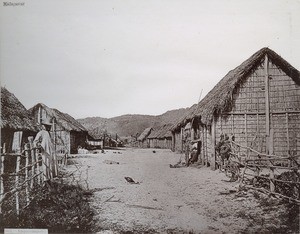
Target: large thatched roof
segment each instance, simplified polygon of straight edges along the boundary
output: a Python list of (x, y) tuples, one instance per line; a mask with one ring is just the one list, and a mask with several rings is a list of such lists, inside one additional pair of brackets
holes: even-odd
[(174, 131), (184, 125), (188, 121), (189, 121), (195, 117), (201, 117), (201, 122), (205, 124), (210, 125), (212, 121), (214, 115), (222, 112), (229, 111), (232, 107), (232, 101), (233, 93), (240, 88), (240, 87), (249, 75), (260, 65), (264, 62), (265, 55), (267, 54), (270, 61), (282, 70), (289, 76), (300, 86), (300, 73), (297, 69), (292, 66), (285, 60), (272, 50), (268, 48), (262, 48), (239, 66), (229, 72), (198, 104), (195, 108), (191, 108), (187, 115), (178, 123), (171, 129)]
[(39, 103), (30, 109), (29, 110), (32, 115), (34, 115), (34, 113), (38, 112), (39, 107), (43, 108), (47, 113), (47, 115), (51, 118), (55, 117), (57, 124), (61, 126), (63, 128), (68, 131), (87, 132), (87, 131), (84, 126), (83, 126), (76, 120), (71, 116), (65, 113), (60, 112), (59, 110), (50, 108), (44, 104), (40, 103)]
[(173, 125), (171, 124), (166, 124), (162, 126), (161, 126), (158, 128), (152, 131), (148, 137), (146, 138), (151, 139), (159, 139), (168, 138), (172, 137), (171, 129)]
[(34, 128), (34, 123), (28, 111), (27, 110), (20, 101), (16, 98), (14, 94), (10, 93), (6, 88), (2, 87), (1, 88), (1, 128), (10, 128), (16, 130), (25, 130), (36, 131), (35, 126)]
[(150, 127), (148, 128), (146, 128), (140, 135), (137, 139), (138, 141), (142, 141), (146, 139), (149, 135), (153, 129)]

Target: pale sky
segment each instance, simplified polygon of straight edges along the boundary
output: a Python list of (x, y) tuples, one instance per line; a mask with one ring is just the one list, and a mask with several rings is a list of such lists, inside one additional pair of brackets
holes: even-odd
[(296, 68), (300, 70), (300, 0), (294, 0), (214, 0), (122, 0), (118, 1), (106, 0), (89, 1), (85, 0), (13, 0), (9, 2), (25, 2), (24, 6), (1, 6), (1, 46), (0, 50), (1, 84), (16, 96), (28, 109), (39, 102), (68, 113), (77, 119), (90, 116), (112, 117), (124, 114), (146, 114), (159, 115), (168, 110), (188, 107), (197, 102), (202, 88), (202, 98), (230, 71), (263, 47), (268, 47), (280, 55)]

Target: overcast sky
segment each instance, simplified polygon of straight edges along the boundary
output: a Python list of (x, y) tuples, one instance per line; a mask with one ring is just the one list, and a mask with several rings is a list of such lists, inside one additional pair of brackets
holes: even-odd
[(262, 47), (269, 47), (280, 55), (299, 70), (300, 64), (300, 1), (262, 0), (253, 1), (231, 0), (180, 1), (174, 0), (122, 0), (118, 1), (106, 0), (91, 1), (81, 0), (40, 0), (34, 1), (20, 0), (25, 6), (1, 6), (1, 85), (11, 91), (28, 109), (39, 102), (68, 113), (76, 118), (92, 116), (112, 117), (124, 114), (148, 114), (159, 115), (168, 110), (191, 106), (198, 101), (202, 89), (202, 99), (227, 72), (239, 65)]

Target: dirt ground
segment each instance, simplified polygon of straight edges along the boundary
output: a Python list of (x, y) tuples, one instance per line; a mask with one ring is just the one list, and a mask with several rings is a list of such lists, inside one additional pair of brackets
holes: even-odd
[[(104, 153), (84, 155), (77, 155), (74, 160), (77, 164), (68, 166), (68, 171), (74, 171), (76, 167), (80, 168), (77, 174), (83, 185), (94, 191), (91, 203), (97, 214), (95, 218), (97, 226), (95, 231), (106, 230), (110, 232), (160, 232), (170, 233), (174, 232), (209, 233), (232, 233), (255, 232), (255, 225), (268, 225), (268, 219), (277, 222), (274, 217), (267, 217), (265, 212), (251, 193), (229, 193), (237, 186), (237, 182), (227, 182), (230, 180), (224, 174), (206, 167), (197, 168), (193, 167), (186, 168), (170, 168), (168, 164), (176, 164), (181, 156), (168, 150), (146, 149), (125, 149), (123, 150), (108, 150)], [(129, 184), (124, 177), (130, 177), (139, 184)], [(112, 162), (117, 162), (120, 164), (108, 164)], [(251, 223), (255, 219), (255, 224)]]

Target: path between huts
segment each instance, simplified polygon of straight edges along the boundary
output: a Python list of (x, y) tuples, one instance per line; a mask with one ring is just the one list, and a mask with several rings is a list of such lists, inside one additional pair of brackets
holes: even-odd
[[(213, 171), (206, 167), (198, 168), (170, 168), (168, 164), (176, 164), (181, 156), (168, 150), (156, 150), (154, 154), (152, 149), (125, 149), (123, 150), (108, 150), (103, 154), (78, 155), (74, 160), (80, 168), (81, 182), (85, 187), (88, 183), (89, 189), (95, 191), (90, 202), (97, 212), (96, 218), (97, 228), (106, 230), (144, 232), (170, 232), (191, 231), (195, 233), (236, 233), (245, 230), (249, 225), (249, 216), (257, 216), (261, 211), (256, 201), (251, 193), (240, 197), (235, 193), (228, 193), (237, 183), (223, 182), (230, 180), (224, 174), (218, 171)], [(123, 177), (130, 177), (140, 184), (130, 184)], [(74, 165), (69, 165), (67, 170), (71, 171), (75, 169)], [(119, 164), (112, 163), (117, 161)]]

